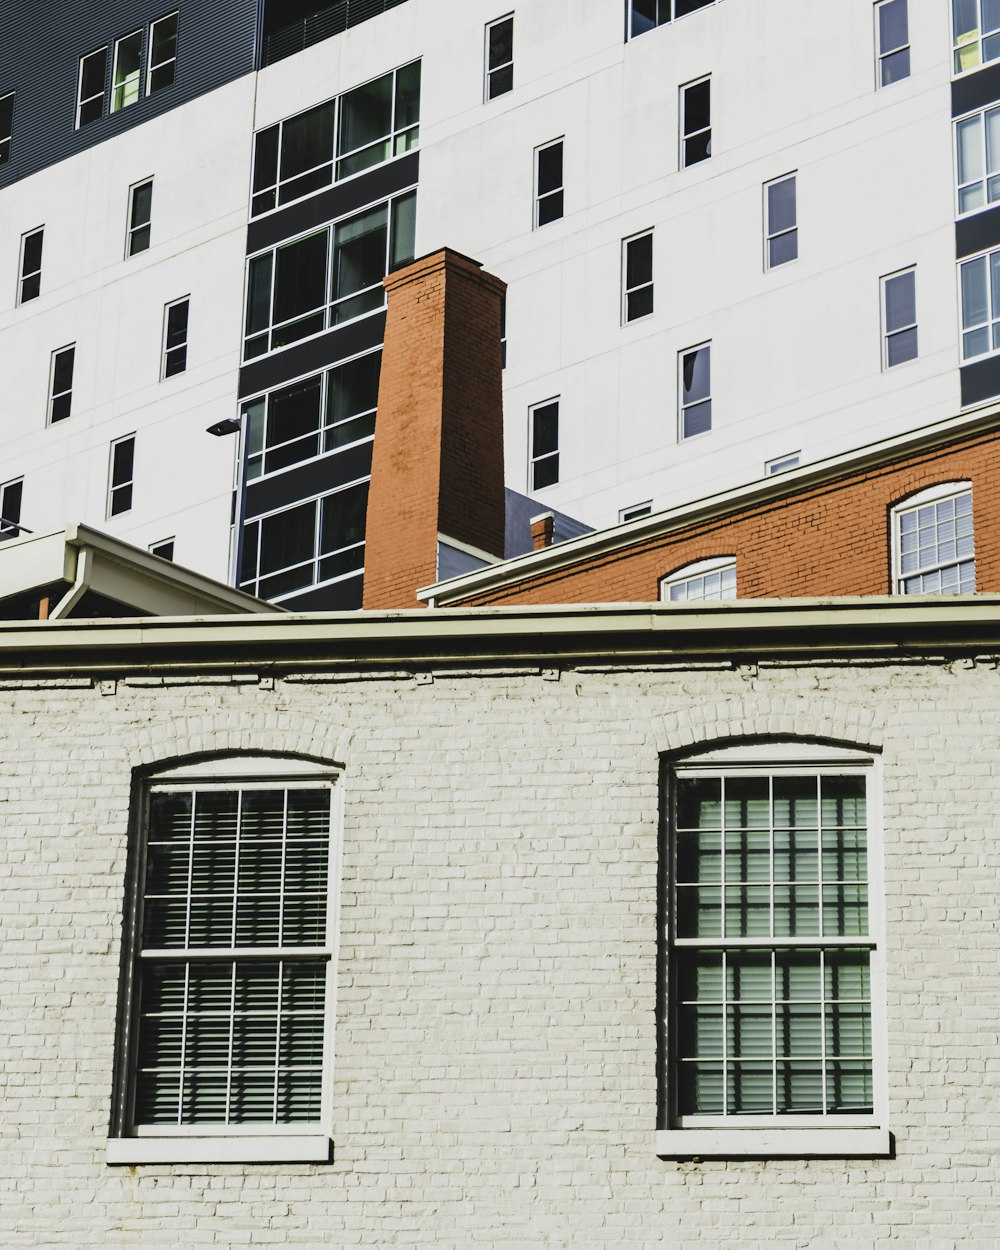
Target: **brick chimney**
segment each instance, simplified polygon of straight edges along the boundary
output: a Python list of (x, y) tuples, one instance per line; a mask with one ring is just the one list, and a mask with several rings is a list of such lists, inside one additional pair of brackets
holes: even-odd
[(438, 537), (501, 559), (504, 551), (504, 488), (500, 318), (501, 298), (507, 286), (473, 261), (447, 248), (417, 261), (385, 278), (387, 313), (367, 514), (363, 607), (369, 609), (420, 607), (414, 592), (438, 579)]

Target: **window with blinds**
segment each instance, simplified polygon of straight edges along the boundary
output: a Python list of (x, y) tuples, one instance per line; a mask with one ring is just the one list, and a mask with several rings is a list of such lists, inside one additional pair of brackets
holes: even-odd
[(150, 790), (134, 927), (139, 936), (132, 1020), (130, 1124), (137, 1135), (193, 1125), (272, 1126), (318, 1123), (322, 1110), (327, 988), (331, 959), (330, 907), (331, 785), (303, 783), (158, 785)]
[(672, 796), (669, 1022), (673, 1119), (679, 1127), (735, 1127), (762, 1124), (870, 1124), (874, 1111), (872, 972), (875, 944), (869, 908), (868, 779), (865, 771), (832, 764), (826, 767), (676, 768)]

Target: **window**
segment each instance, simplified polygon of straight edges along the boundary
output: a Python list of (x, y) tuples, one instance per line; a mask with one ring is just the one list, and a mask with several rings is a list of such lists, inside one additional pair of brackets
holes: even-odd
[(653, 266), (653, 231), (647, 231), (622, 242), (622, 319), (624, 324), (651, 315), (654, 309)]
[(619, 523), (626, 523), (650, 515), (652, 511), (652, 501), (648, 501), (643, 503), (630, 506), (619, 511)]
[(111, 451), (107, 515), (112, 517), (131, 510), (132, 505), (134, 465), (135, 435), (131, 435), (112, 441)]
[(40, 292), (43, 234), (43, 227), (24, 234), (21, 240), (20, 275), (17, 303), (22, 304), (38, 297)]
[(138, 101), (141, 95), (141, 68), (143, 33), (141, 29), (117, 41), (115, 45), (111, 102), (111, 112), (119, 111)]
[(166, 305), (164, 312), (164, 333), (161, 378), (166, 379), (186, 370), (188, 339), (189, 299), (185, 298)]
[(176, 75), (178, 13), (173, 13), (152, 23), (150, 27), (149, 48), (149, 61), (147, 71), (147, 95), (173, 85)]
[(960, 268), (962, 319), (962, 358), (967, 361), (1000, 350), (1000, 250), (962, 262)]
[(681, 143), (680, 160), (681, 169), (707, 160), (711, 155), (711, 81), (709, 76), (680, 88)]
[(666, 577), (660, 582), (660, 596), (663, 601), (672, 602), (713, 601), (731, 600), (736, 598), (736, 557), (725, 556), (700, 561), (687, 565)]
[(796, 175), (792, 174), (765, 185), (765, 269), (772, 269), (796, 259), (798, 255), (797, 232)]
[(148, 249), (151, 241), (151, 210), (153, 181), (150, 179), (129, 188), (129, 211), (126, 250), (126, 257), (130, 257)]
[(76, 127), (79, 128), (98, 120), (104, 116), (108, 53), (107, 47), (103, 47), (81, 58), (79, 78)]
[(911, 268), (881, 279), (883, 323), (883, 370), (916, 358), (918, 353), (917, 326), (915, 304), (915, 269)]
[[(797, 763), (798, 744), (775, 743), (766, 748), (731, 748), (674, 765), (669, 783), (668, 1046), (671, 1131), (660, 1136), (662, 1153), (831, 1153), (866, 1142), (874, 1154), (888, 1150), (888, 1134), (878, 1128), (885, 1101), (881, 1071), (876, 1071), (879, 970), (870, 896), (876, 881), (870, 836), (870, 761), (857, 752), (815, 746)], [(753, 1128), (783, 1129), (786, 1146), (754, 1141)], [(827, 1141), (802, 1129), (823, 1129)]]
[(627, 0), (628, 37), (633, 38), (670, 21), (714, 4), (717, 0)]
[(6, 163), (10, 158), (12, 146), (13, 120), (15, 93), (11, 92), (0, 97), (0, 165)]
[(535, 150), (535, 228), (541, 227), (563, 217), (564, 210), (563, 177), (563, 140), (559, 139)]
[(361, 577), (363, 573), (368, 482), (363, 481), (329, 494), (247, 522), (244, 526), (239, 588), (258, 597), (276, 601), (305, 588), (353, 579), (358, 587), (357, 604), (360, 608)]
[(680, 438), (687, 439), (709, 431), (712, 425), (711, 374), (711, 344), (707, 343), (680, 353), (680, 405), (681, 411)]
[(956, 75), (997, 59), (1000, 55), (1000, 9), (995, 0), (952, 0), (953, 35), (954, 41), (953, 70)]
[[(258, 757), (248, 762), (254, 775), (238, 775), (239, 760), (196, 766), (154, 779), (143, 796), (136, 880), (127, 922), (120, 1083), (114, 1133), (109, 1149), (109, 1162), (184, 1160), (184, 1153), (218, 1134), (215, 1158), (227, 1161), (300, 1158), (328, 1159), (329, 1143), (324, 1063), (329, 1047), (327, 1016), (333, 953), (333, 775), (283, 759)], [(318, 1135), (325, 1124), (328, 1138), (318, 1154), (300, 1153), (310, 1135)]]
[(537, 490), (559, 482), (559, 399), (553, 399), (530, 409), (531, 450), (530, 463), (530, 490)]
[(955, 128), (957, 201), (957, 211), (959, 215), (979, 209), (1000, 199), (1000, 107), (993, 107), (958, 121)]
[(75, 344), (53, 352), (51, 357), (48, 414), (49, 423), (53, 424), (70, 416), (72, 405), (73, 376), (75, 359)]
[(255, 138), (252, 215), (256, 216), (297, 199), (396, 156), (402, 155), (418, 147), (421, 66), (419, 60), (348, 92), (259, 132)]
[(967, 483), (951, 483), (935, 487), (910, 498), (893, 510), (894, 568), (894, 594), (971, 593), (975, 591), (975, 565), (971, 486)]
[(245, 358), (250, 359), (384, 307), (384, 275), (414, 259), (416, 192), (409, 192), (390, 201), (251, 258), (248, 275)]
[(253, 480), (317, 457), (373, 438), (374, 432), (381, 358), (380, 350), (341, 364), (325, 372), (287, 386), (244, 404), (247, 427), (246, 475), (248, 480)]
[(150, 553), (163, 559), (172, 562), (174, 558), (174, 550), (175, 540), (172, 536), (171, 538), (160, 540), (149, 545), (149, 551)]
[(768, 476), (788, 471), (799, 466), (801, 454), (800, 452), (795, 452), (776, 458), (765, 463), (765, 472)]
[(881, 0), (875, 6), (877, 63), (877, 87), (883, 87), (910, 77), (910, 49), (909, 42), (907, 0)]
[(486, 59), (485, 100), (489, 101), (513, 90), (513, 14), (487, 24), (486, 30)]
[(500, 315), (500, 336), (501, 358), (501, 368), (505, 370), (507, 363), (507, 295), (505, 291), (501, 296)]
[(20, 524), (22, 503), (23, 479), (18, 479), (0, 484), (0, 541), (11, 538), (17, 537), (21, 530)]

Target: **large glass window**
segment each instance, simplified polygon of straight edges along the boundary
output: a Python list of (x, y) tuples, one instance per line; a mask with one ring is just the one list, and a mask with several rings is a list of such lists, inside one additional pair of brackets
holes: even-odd
[(952, 0), (952, 15), (954, 48), (953, 55), (953, 70), (956, 75), (997, 59), (1000, 55), (1000, 0)]
[(714, 4), (717, 0), (627, 0), (628, 37), (633, 38), (670, 21)]
[(987, 355), (1000, 350), (1000, 250), (962, 262), (960, 268), (962, 316), (962, 355), (964, 361)]
[(960, 120), (955, 125), (956, 152), (957, 210), (960, 215), (983, 207), (1000, 199), (1000, 107), (994, 107)]
[(911, 498), (893, 510), (894, 574), (894, 593), (901, 594), (971, 593), (975, 591), (975, 558), (971, 487), (966, 483), (951, 483), (929, 489)]

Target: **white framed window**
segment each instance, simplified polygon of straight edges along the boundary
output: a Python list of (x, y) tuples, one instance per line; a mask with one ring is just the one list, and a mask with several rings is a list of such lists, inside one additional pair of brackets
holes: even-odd
[(555, 484), (559, 481), (559, 398), (554, 398), (529, 408), (530, 445), (529, 490), (537, 490)]
[(12, 148), (13, 122), (15, 98), (15, 92), (10, 92), (0, 96), (0, 166), (10, 160)]
[(252, 257), (248, 264), (244, 359), (251, 359), (385, 307), (384, 276), (414, 259), (417, 192), (409, 190), (388, 201)]
[(624, 508), (619, 511), (619, 523), (626, 523), (650, 515), (652, 511), (652, 501), (647, 501)]
[(142, 60), (143, 30), (139, 29), (116, 41), (114, 51), (111, 103), (111, 112), (117, 112), (137, 102), (141, 98), (142, 90), (141, 64)]
[(564, 217), (564, 142), (561, 138), (536, 148), (534, 156), (535, 174), (535, 195), (534, 226), (539, 228)]
[(880, 0), (875, 5), (876, 61), (876, 88), (885, 87), (910, 76), (910, 50), (908, 24), (908, 0)]
[(627, 38), (634, 38), (678, 18), (715, 4), (718, 0), (626, 0)]
[(792, 452), (765, 462), (765, 474), (769, 476), (788, 471), (799, 466), (801, 456), (801, 452)]
[(622, 299), (621, 316), (624, 324), (652, 315), (654, 308), (653, 257), (653, 230), (648, 230), (622, 241)]
[(76, 127), (80, 128), (95, 121), (100, 120), (104, 115), (106, 99), (108, 51), (106, 46), (80, 58), (76, 120)]
[(955, 122), (955, 142), (957, 209), (958, 216), (972, 212), (1000, 200), (1000, 106), (982, 110)]
[(176, 77), (177, 51), (178, 12), (173, 12), (151, 23), (149, 37), (149, 50), (146, 83), (146, 92), (150, 95), (173, 84)]
[(19, 478), (0, 484), (0, 541), (18, 536), (21, 531), (20, 523), (23, 493), (23, 478)]
[(962, 318), (962, 360), (966, 361), (992, 354), (1000, 350), (1000, 249), (961, 262), (959, 266)]
[(952, 0), (953, 56), (953, 73), (957, 75), (1000, 58), (1000, 9), (995, 0)]
[(660, 599), (665, 602), (722, 601), (737, 599), (736, 558), (732, 556), (722, 556), (699, 561), (686, 565), (660, 580)]
[(149, 544), (148, 549), (150, 553), (172, 563), (174, 557), (175, 540), (174, 536)]
[(486, 102), (513, 91), (513, 40), (514, 14), (509, 14), (487, 24), (485, 31), (485, 75), (484, 98)]
[(666, 1041), (669, 1079), (669, 1127), (658, 1133), (658, 1152), (667, 1155), (878, 1155), (889, 1151), (881, 953), (881, 885), (874, 759), (864, 752), (799, 741), (729, 747), (675, 762), (669, 773), (669, 887), (665, 933), (668, 949)]
[(107, 514), (109, 518), (131, 510), (133, 499), (135, 443), (135, 434), (113, 440), (110, 447), (109, 476)]
[(187, 370), (187, 359), (190, 297), (186, 297), (167, 304), (164, 309), (164, 322), (161, 367), (161, 381)]
[(218, 761), (160, 774), (149, 781), (138, 805), (142, 817), (135, 838), (138, 864), (126, 918), (124, 996), (120, 1009), (119, 1058), (109, 1162), (327, 1160), (329, 1151), (333, 984), (339, 813), (335, 771), (293, 760), (259, 757)]
[(882, 361), (883, 369), (888, 369), (918, 357), (918, 333), (915, 300), (915, 267), (897, 272), (880, 279), (882, 309), (883, 341)]
[(973, 593), (975, 589), (975, 558), (971, 484), (966, 482), (940, 484), (911, 497), (897, 505), (892, 512), (893, 562), (893, 591), (897, 594), (926, 594)]
[(47, 418), (48, 424), (54, 424), (69, 417), (72, 409), (73, 381), (75, 358), (75, 343), (53, 351), (51, 358)]
[(711, 80), (709, 75), (680, 87), (680, 147), (679, 162), (682, 169), (710, 159), (712, 148), (711, 111)]
[(766, 183), (764, 187), (765, 260), (765, 269), (770, 270), (795, 260), (798, 256), (797, 221), (797, 176), (793, 173)]
[(128, 202), (128, 218), (125, 257), (130, 257), (148, 249), (151, 243), (151, 210), (153, 187), (153, 179), (147, 179), (130, 187)]
[(712, 427), (711, 361), (711, 343), (707, 342), (680, 352), (678, 359), (680, 427), (679, 435), (682, 441), (710, 431)]
[(40, 227), (22, 235), (21, 241), (17, 303), (22, 304), (40, 296), (44, 228)]

